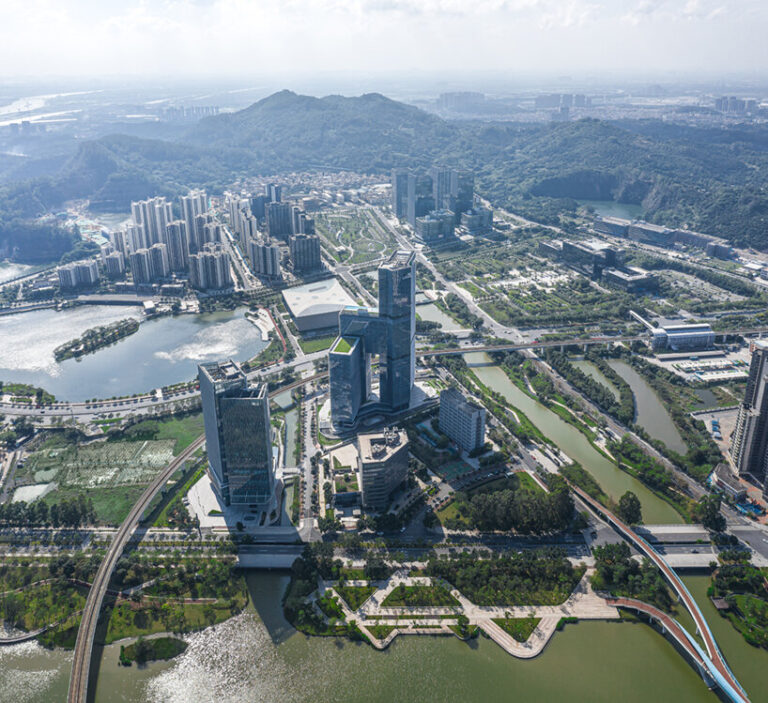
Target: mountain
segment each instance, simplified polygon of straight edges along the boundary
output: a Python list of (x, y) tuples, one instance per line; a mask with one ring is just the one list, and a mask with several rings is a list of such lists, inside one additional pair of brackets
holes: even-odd
[(284, 89), (238, 112), (205, 118), (187, 134), (184, 141), (205, 148), (248, 151), (261, 169), (277, 171), (323, 167), (370, 171), (384, 171), (400, 164), (411, 165), (415, 162), (429, 165), (438, 152), (455, 138), (458, 130), (454, 125), (421, 110), (373, 93), (351, 98), (335, 95), (318, 98), (300, 95)]
[(384, 175), (393, 167), (423, 168), (440, 165), (471, 169), (476, 175), (477, 191), (494, 203), (541, 222), (572, 228), (567, 214), (574, 211), (580, 199), (614, 200), (642, 205), (646, 218), (660, 223), (691, 228), (729, 238), (735, 243), (768, 250), (768, 125), (748, 125), (722, 129), (700, 128), (651, 120), (605, 122), (593, 119), (537, 124), (472, 121), (448, 121), (375, 93), (350, 98), (335, 95), (317, 98), (282, 90), (240, 111), (205, 118), (174, 140), (147, 139), (138, 136), (112, 135), (81, 144), (77, 153), (52, 178), (0, 186), (0, 222), (33, 215), (73, 198), (89, 198), (94, 209), (127, 211), (131, 200), (159, 194), (173, 197), (199, 185), (215, 194), (238, 177), (314, 169), (348, 169)]

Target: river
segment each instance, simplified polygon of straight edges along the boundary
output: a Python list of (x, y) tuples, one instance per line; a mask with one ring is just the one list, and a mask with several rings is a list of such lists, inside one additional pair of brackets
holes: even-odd
[(669, 448), (683, 455), (689, 450), (675, 426), (669, 413), (653, 389), (641, 375), (630, 365), (620, 359), (608, 359), (607, 363), (625, 380), (632, 390), (635, 402), (635, 422), (646, 430), (652, 438), (659, 439), (665, 443)]
[[(568, 456), (582, 465), (599, 483), (603, 489), (617, 501), (624, 492), (631, 489), (641, 501), (644, 521), (649, 524), (682, 522), (680, 515), (667, 503), (655, 495), (639, 481), (623, 471), (596, 450), (581, 432), (518, 388), (497, 365), (476, 366), (472, 370), (486, 386), (500, 392), (514, 406), (520, 409), (543, 434), (550, 439)], [(475, 352), (463, 355), (469, 364), (492, 362), (488, 354)]]
[(596, 365), (589, 361), (582, 359), (573, 359), (571, 364), (596, 381), (607, 388), (618, 402), (620, 399), (620, 392), (614, 385), (600, 370)]
[[(515, 659), (483, 637), (469, 645), (451, 637), (399, 637), (387, 651), (379, 652), (366, 645), (333, 638), (308, 638), (294, 631), (282, 618), (280, 601), (288, 576), (267, 572), (252, 572), (248, 577), (255, 611), (248, 611), (216, 627), (188, 637), (189, 649), (173, 662), (156, 663), (142, 669), (118, 666), (119, 645), (112, 645), (102, 650), (95, 703), (224, 703), (259, 700), (268, 703), (288, 703), (304, 701), (355, 703), (364, 700), (376, 703), (410, 702), (549, 701), (564, 700), (624, 703), (718, 701), (694, 671), (663, 637), (645, 625), (614, 622), (585, 622), (567, 626), (555, 636), (541, 656), (529, 661)], [(33, 644), (0, 649), (0, 703), (46, 703), (65, 699), (71, 656), (70, 652), (47, 651)]]
[(0, 379), (33, 384), (45, 388), (59, 399), (75, 401), (131, 394), (191, 379), (196, 376), (198, 363), (223, 359), (245, 360), (254, 356), (265, 347), (258, 329), (244, 318), (245, 309), (207, 314), (157, 318), (142, 323), (138, 332), (113, 345), (81, 358), (56, 362), (52, 353), (57, 346), (82, 334), (87, 329), (139, 314), (137, 308), (113, 306), (82, 306), (63, 311), (45, 310), (0, 317)]

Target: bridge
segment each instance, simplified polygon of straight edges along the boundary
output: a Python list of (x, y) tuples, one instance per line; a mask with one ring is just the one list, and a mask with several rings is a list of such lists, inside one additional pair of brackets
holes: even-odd
[(730, 700), (736, 703), (749, 703), (748, 697), (730, 670), (720, 650), (704, 616), (695, 600), (677, 574), (653, 548), (629, 526), (575, 484), (569, 482), (571, 489), (581, 500), (609, 522), (618, 532), (656, 565), (691, 615), (705, 644), (706, 652), (703, 651), (693, 638), (689, 638), (690, 645), (698, 649), (698, 654), (712, 678)]
[[(117, 531), (101, 564), (94, 579), (85, 604), (73, 655), (72, 671), (68, 695), (68, 703), (86, 703), (94, 638), (100, 612), (112, 573), (123, 551), (130, 540), (144, 512), (152, 500), (172, 476), (205, 442), (205, 435), (200, 435), (156, 477), (147, 487)], [(327, 371), (300, 380), (272, 391), (270, 397), (327, 376)], [(284, 549), (283, 559), (287, 561), (293, 550)], [(252, 558), (256, 561), (260, 555), (254, 554)]]

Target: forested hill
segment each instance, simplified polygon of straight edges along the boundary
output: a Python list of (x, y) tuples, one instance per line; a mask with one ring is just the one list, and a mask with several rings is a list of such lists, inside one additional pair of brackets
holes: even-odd
[(275, 171), (325, 166), (370, 171), (386, 171), (399, 164), (429, 165), (444, 152), (450, 152), (457, 142), (460, 131), (457, 126), (418, 109), (374, 93), (351, 98), (334, 95), (321, 98), (298, 95), (285, 89), (239, 112), (219, 115), (204, 119), (187, 134), (186, 141), (207, 148), (245, 150), (252, 154), (262, 169)]
[(89, 197), (96, 208), (126, 210), (131, 200), (157, 194), (173, 196), (197, 185), (216, 191), (238, 176), (326, 168), (339, 168), (385, 174), (393, 167), (426, 167), (434, 164), (471, 168), (476, 172), (478, 191), (494, 202), (534, 219), (556, 224), (562, 211), (575, 207), (572, 198), (614, 199), (643, 205), (647, 219), (725, 236), (737, 243), (768, 250), (768, 127), (759, 125), (725, 129), (700, 129), (652, 120), (610, 123), (596, 120), (534, 124), (448, 121), (375, 93), (352, 98), (337, 96), (317, 98), (281, 91), (243, 110), (204, 119), (176, 141), (150, 140), (117, 134), (82, 144), (78, 153), (53, 177), (0, 189), (0, 216), (30, 216), (30, 202), (35, 209), (55, 207), (67, 198)]

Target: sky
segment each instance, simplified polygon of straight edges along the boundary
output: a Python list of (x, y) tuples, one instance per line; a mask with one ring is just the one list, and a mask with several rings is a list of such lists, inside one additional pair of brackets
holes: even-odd
[(2, 0), (0, 31), (0, 74), (6, 78), (105, 75), (144, 76), (276, 76), (321, 72), (385, 74), (403, 72), (507, 72), (511, 75), (548, 74), (628, 74), (668, 76), (683, 75), (761, 77), (768, 73), (768, 0)]

